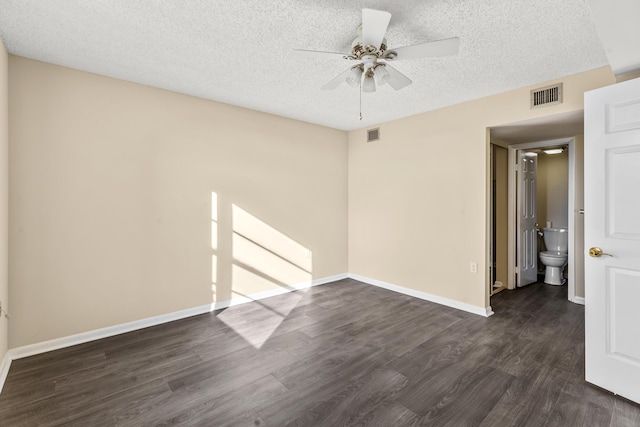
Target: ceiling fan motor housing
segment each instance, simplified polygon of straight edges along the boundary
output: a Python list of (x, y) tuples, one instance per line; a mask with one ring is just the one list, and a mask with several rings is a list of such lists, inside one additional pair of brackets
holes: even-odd
[(354, 59), (359, 60), (364, 56), (369, 55), (374, 55), (379, 58), (385, 57), (384, 56), (387, 48), (386, 44), (386, 40), (385, 38), (379, 48), (375, 46), (369, 45), (363, 45), (361, 37), (357, 37), (352, 44), (352, 48), (351, 52)]

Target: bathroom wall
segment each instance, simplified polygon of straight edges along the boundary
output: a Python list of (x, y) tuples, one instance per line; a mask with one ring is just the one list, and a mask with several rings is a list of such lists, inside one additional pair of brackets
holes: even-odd
[[(1, 40), (0, 41), (0, 300), (3, 310), (9, 310), (8, 269), (8, 197), (8, 180), (9, 176), (8, 165), (9, 127), (8, 116), (8, 54)], [(8, 348), (8, 339), (9, 331), (8, 320), (4, 315), (0, 315), (0, 362), (3, 359)]]
[(340, 131), (18, 57), (9, 56), (9, 80), (11, 187), (10, 212), (11, 348), (31, 344), (274, 289), (347, 273), (347, 133)]
[(538, 153), (537, 176), (538, 181), (537, 190), (537, 215), (538, 223), (544, 227), (547, 221), (551, 221), (553, 227), (568, 228), (568, 151), (566, 150), (562, 153), (553, 155), (549, 155), (542, 152)]

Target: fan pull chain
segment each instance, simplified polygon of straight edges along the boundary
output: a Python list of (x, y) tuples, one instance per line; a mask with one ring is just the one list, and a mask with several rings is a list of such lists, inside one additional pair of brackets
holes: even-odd
[(362, 114), (362, 84), (360, 84), (359, 87), (359, 119), (361, 122), (363, 117)]

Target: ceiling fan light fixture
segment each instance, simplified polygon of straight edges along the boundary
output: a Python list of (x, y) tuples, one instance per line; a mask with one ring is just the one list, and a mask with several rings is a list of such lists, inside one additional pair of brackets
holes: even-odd
[(362, 87), (362, 91), (368, 93), (375, 92), (376, 90), (375, 80), (373, 76), (373, 73), (370, 69), (366, 74), (363, 80)]
[(362, 79), (362, 75), (363, 73), (362, 69), (358, 66), (351, 68), (351, 72), (349, 74), (346, 79), (346, 83), (350, 86), (355, 87), (359, 86)]
[(457, 37), (433, 41), (391, 49), (387, 46), (386, 34), (391, 17), (390, 13), (385, 11), (362, 8), (362, 23), (359, 27), (349, 53), (328, 52), (298, 49), (294, 49), (300, 53), (328, 55), (351, 61), (355, 61), (357, 65), (351, 65), (321, 87), (322, 90), (332, 90), (337, 88), (344, 82), (353, 87), (358, 87), (360, 92), (376, 92), (376, 86), (387, 85), (397, 91), (411, 84), (412, 80), (386, 62), (400, 60), (448, 56), (458, 53), (460, 41)]
[(388, 72), (383, 64), (378, 64), (375, 68), (374, 74), (376, 82), (379, 85), (383, 85), (387, 83), (390, 77)]

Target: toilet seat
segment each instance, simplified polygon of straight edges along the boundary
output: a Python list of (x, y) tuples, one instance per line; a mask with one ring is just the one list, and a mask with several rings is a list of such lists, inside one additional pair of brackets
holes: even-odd
[(551, 258), (561, 258), (568, 257), (568, 253), (566, 253), (555, 251), (543, 251), (539, 254), (542, 256), (545, 256)]

